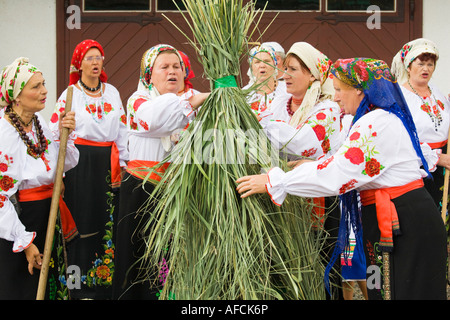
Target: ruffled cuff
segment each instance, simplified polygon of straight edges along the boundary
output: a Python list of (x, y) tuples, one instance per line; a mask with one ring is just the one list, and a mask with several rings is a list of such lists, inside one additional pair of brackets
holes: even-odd
[(36, 236), (36, 232), (27, 232), (25, 231), (21, 236), (17, 237), (13, 244), (13, 252), (16, 253), (21, 252), (25, 249), (29, 247), (34, 240), (35, 236)]
[(285, 199), (287, 195), (283, 181), (284, 177), (286, 173), (278, 167), (274, 167), (267, 173), (268, 177), (268, 181), (266, 184), (266, 188), (267, 192), (271, 198), (272, 202), (278, 206), (281, 206)]
[(182, 112), (184, 116), (190, 120), (195, 117), (196, 113), (189, 101), (185, 100), (182, 103)]

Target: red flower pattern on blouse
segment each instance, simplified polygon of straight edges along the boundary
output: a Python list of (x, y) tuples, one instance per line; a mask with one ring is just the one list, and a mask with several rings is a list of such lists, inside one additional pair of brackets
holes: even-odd
[(304, 150), (301, 154), (301, 156), (306, 157), (310, 157), (314, 155), (316, 153), (317, 149), (316, 148), (312, 148), (308, 150)]
[(0, 189), (6, 192), (7, 191), (14, 187), (14, 181), (11, 177), (7, 176), (2, 176), (0, 180)]
[(355, 179), (353, 179), (344, 184), (342, 186), (339, 190), (340, 194), (343, 194), (350, 190), (354, 188), (355, 185), (358, 181)]
[(330, 162), (331, 164), (332, 160), (333, 162), (334, 156), (331, 156), (331, 157), (327, 159), (318, 165), (317, 168), (319, 170), (321, 170), (327, 167)]
[(326, 134), (326, 130), (324, 126), (320, 125), (317, 125), (313, 127), (313, 131), (314, 131), (319, 141), (321, 141), (325, 139)]
[(108, 113), (112, 111), (112, 107), (111, 104), (110, 104), (106, 102), (104, 104), (104, 112)]
[(148, 124), (144, 121), (140, 119), (139, 118), (139, 123), (144, 130), (148, 131), (149, 129), (149, 128)]
[(364, 155), (363, 151), (359, 148), (354, 147), (350, 147), (345, 154), (345, 158), (349, 159), (352, 164), (358, 165), (364, 162)]
[(4, 203), (7, 199), (5, 196), (1, 195), (0, 196), (0, 207), (1, 209), (4, 205)]

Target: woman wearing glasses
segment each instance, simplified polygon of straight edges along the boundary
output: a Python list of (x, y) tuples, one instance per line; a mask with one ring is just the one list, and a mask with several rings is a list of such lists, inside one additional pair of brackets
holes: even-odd
[[(121, 172), (128, 160), (126, 118), (119, 92), (116, 88), (107, 82), (107, 76), (104, 70), (104, 51), (101, 45), (93, 40), (86, 40), (78, 44), (73, 53), (70, 70), (70, 85), (74, 87), (73, 94), (72, 110), (76, 112), (77, 127), (75, 131), (77, 138), (75, 143), (80, 152), (80, 158), (77, 167), (67, 172), (64, 180), (65, 186), (64, 198), (73, 216), (81, 237), (68, 247), (68, 264), (78, 266), (81, 270), (81, 289), (72, 290), (71, 297), (77, 299), (85, 298), (96, 299), (110, 299), (114, 270), (114, 216), (118, 209), (119, 188), (121, 181)], [(64, 109), (66, 102), (66, 91), (64, 91), (58, 100), (50, 122), (51, 130), (57, 130), (60, 114)]]

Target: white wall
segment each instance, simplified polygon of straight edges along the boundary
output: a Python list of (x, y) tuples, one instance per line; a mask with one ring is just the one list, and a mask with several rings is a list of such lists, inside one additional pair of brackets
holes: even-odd
[(423, 24), (423, 37), (431, 40), (435, 42), (439, 50), (440, 58), (437, 64), (436, 70), (433, 76), (432, 82), (446, 95), (450, 93), (450, 83), (448, 74), (450, 70), (450, 39), (449, 34), (450, 30), (449, 25), (450, 0), (423, 0), (424, 5)]
[(42, 113), (48, 120), (57, 100), (56, 83), (56, 0), (0, 0), (0, 29), (2, 38), (0, 48), (0, 67), (2, 68), (11, 63), (18, 57), (28, 57), (31, 63), (40, 69), (43, 73), (48, 91), (46, 107)]

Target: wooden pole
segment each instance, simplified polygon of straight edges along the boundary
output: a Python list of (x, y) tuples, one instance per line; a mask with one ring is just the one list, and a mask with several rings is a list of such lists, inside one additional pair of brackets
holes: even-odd
[[(446, 169), (445, 168), (444, 187), (442, 205), (442, 209), (441, 214), (444, 224), (446, 223), (446, 215), (448, 202), (448, 198), (449, 180), (450, 170)], [(447, 141), (447, 155), (450, 154), (449, 146)], [(450, 129), (449, 127), (448, 140), (449, 141), (450, 139)]]
[(384, 300), (391, 300), (391, 296), (390, 277), (390, 260), (389, 262), (390, 257), (388, 252), (384, 252), (382, 253), (383, 265), (383, 282), (384, 296)]
[[(37, 294), (36, 300), (44, 300), (48, 276), (48, 271), (50, 260), (57, 217), (59, 209), (59, 203), (62, 189), (64, 168), (67, 143), (69, 132), (69, 128), (61, 128), (60, 139), (60, 144), (55, 179), (52, 197), (49, 217), (46, 236), (43, 256), (43, 260), (41, 268)], [(73, 87), (69, 85), (67, 92), (65, 110), (66, 114), (71, 111), (73, 91)]]

